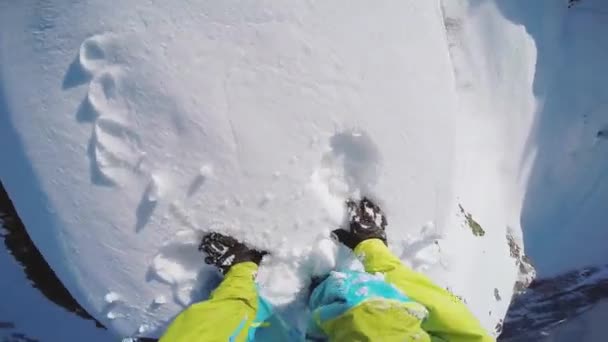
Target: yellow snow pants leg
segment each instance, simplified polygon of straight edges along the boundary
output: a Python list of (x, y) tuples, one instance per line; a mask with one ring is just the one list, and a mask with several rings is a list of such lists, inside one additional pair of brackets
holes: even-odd
[(248, 341), (251, 329), (256, 329), (254, 321), (257, 315), (259, 300), (254, 278), (258, 268), (254, 262), (244, 262), (232, 266), (221, 283), (207, 301), (193, 304), (177, 316), (161, 338), (159, 342), (183, 342)]
[[(421, 328), (428, 333), (434, 342), (444, 341), (455, 342), (484, 342), (495, 341), (481, 325), (477, 319), (461, 301), (444, 289), (436, 285), (427, 277), (407, 267), (395, 256), (391, 252), (381, 240), (371, 239), (361, 242), (355, 249), (355, 254), (361, 258), (366, 272), (371, 273), (383, 273), (387, 281), (395, 286), (414, 301), (423, 305), (428, 311), (428, 317), (422, 321)], [(346, 330), (349, 327), (338, 327)]]

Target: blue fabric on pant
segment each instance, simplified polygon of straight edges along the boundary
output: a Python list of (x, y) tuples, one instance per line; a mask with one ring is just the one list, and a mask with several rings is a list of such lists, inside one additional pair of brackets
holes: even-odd
[(248, 341), (259, 341), (270, 342), (291, 341), (295, 342), (304, 341), (304, 334), (296, 329), (289, 326), (281, 317), (281, 316), (272, 309), (272, 305), (258, 294), (258, 311), (248, 335)]
[(341, 315), (350, 309), (369, 299), (380, 298), (405, 302), (412, 302), (409, 298), (398, 289), (391, 284), (385, 281), (381, 275), (376, 276), (365, 272), (349, 271), (340, 272), (336, 271), (330, 272), (329, 276), (318, 286), (314, 290), (310, 297), (309, 304), (314, 317), (318, 317), (321, 322), (333, 319)]

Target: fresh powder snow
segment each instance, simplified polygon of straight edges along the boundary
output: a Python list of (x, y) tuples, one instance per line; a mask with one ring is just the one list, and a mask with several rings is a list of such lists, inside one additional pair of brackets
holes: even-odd
[(532, 158), (524, 152), (538, 106), (532, 90), (537, 49), (525, 28), (506, 19), (494, 2), (461, 1), (299, 2), (149, 2), (96, 0), (66, 4), (60, 1), (0, 3), (0, 79), (7, 113), (0, 118), (0, 152), (11, 159), (0, 168), (1, 177), (34, 242), (68, 289), (91, 314), (120, 336), (159, 336), (173, 317), (191, 303), (204, 299), (221, 279), (197, 249), (202, 234), (217, 230), (272, 253), (263, 262), (258, 275), (262, 294), (290, 321), (297, 322), (311, 277), (338, 268), (361, 267), (351, 254), (330, 239), (329, 232), (343, 224), (345, 199), (367, 195), (379, 201), (387, 213), (389, 246), (403, 262), (432, 278), (464, 301), (488, 330), (497, 334), (517, 284), (522, 287), (534, 277), (534, 270), (524, 267), (520, 214)]

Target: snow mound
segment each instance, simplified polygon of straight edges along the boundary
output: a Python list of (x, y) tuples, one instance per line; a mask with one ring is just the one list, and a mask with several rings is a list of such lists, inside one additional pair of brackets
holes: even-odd
[[(70, 291), (95, 316), (123, 336), (160, 334), (165, 326), (185, 305), (204, 299), (220, 279), (204, 262), (196, 247), (202, 233), (221, 230), (272, 253), (259, 270), (262, 294), (289, 316), (301, 301), (311, 277), (335, 267), (360, 267), (348, 252), (329, 241), (328, 232), (342, 224), (344, 199), (366, 195), (379, 199), (389, 218), (388, 235), (391, 247), (407, 264), (427, 274), (462, 298), (490, 331), (504, 318), (518, 273), (518, 263), (510, 257), (506, 228), (520, 235), (519, 216), (526, 173), (520, 163), (535, 106), (531, 88), (536, 50), (524, 30), (503, 18), (491, 2), (469, 12), (467, 2), (423, 2), (368, 5), (348, 3), (246, 4), (232, 2), (187, 4), (90, 1), (65, 7), (58, 3), (0, 5), (0, 74), (9, 112), (1, 117), (0, 152), (19, 156), (0, 174), (35, 243)], [(119, 294), (119, 300), (105, 301), (107, 292)]]

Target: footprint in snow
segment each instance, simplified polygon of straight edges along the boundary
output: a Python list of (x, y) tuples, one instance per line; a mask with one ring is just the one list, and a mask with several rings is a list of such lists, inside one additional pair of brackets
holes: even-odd
[(211, 291), (219, 282), (219, 276), (214, 268), (205, 264), (203, 255), (197, 250), (202, 237), (202, 232), (193, 230), (184, 230), (175, 234), (172, 239), (164, 245), (153, 259), (149, 271), (150, 280), (155, 279), (164, 283), (170, 286), (172, 291), (174, 300), (182, 306), (186, 306), (193, 302), (206, 298)]
[[(344, 199), (371, 193), (378, 180), (382, 165), (381, 155), (374, 141), (366, 132), (357, 130), (347, 130), (333, 135), (329, 140), (329, 150), (322, 156), (320, 166), (312, 173), (310, 186), (327, 209), (329, 213), (343, 213)], [(340, 221), (341, 217), (333, 218)]]
[(140, 232), (149, 221), (157, 206), (159, 200), (163, 194), (163, 189), (164, 185), (160, 176), (152, 174), (148, 184), (143, 193), (135, 213), (136, 218), (135, 231)]
[(441, 262), (441, 250), (440, 241), (445, 237), (435, 228), (434, 223), (430, 222), (423, 226), (415, 238), (407, 238), (396, 244), (393, 248), (395, 249), (401, 260), (407, 261), (413, 269), (420, 271), (433, 267)]
[(83, 70), (89, 74), (93, 75), (111, 64), (115, 63), (116, 59), (114, 55), (116, 38), (114, 34), (108, 33), (104, 33), (100, 34), (97, 34), (87, 38), (81, 43), (78, 56), (78, 60)]
[(93, 126), (88, 148), (88, 155), (90, 163), (91, 180), (94, 184), (112, 186), (121, 184), (129, 177), (140, 172), (140, 168), (145, 157), (139, 135), (130, 120), (131, 113), (126, 98), (121, 94), (126, 91), (128, 78), (119, 62), (119, 49), (115, 35), (104, 33), (87, 38), (80, 46), (78, 61), (80, 67), (90, 78), (87, 94), (77, 113), (77, 119), (81, 121), (93, 122)]

